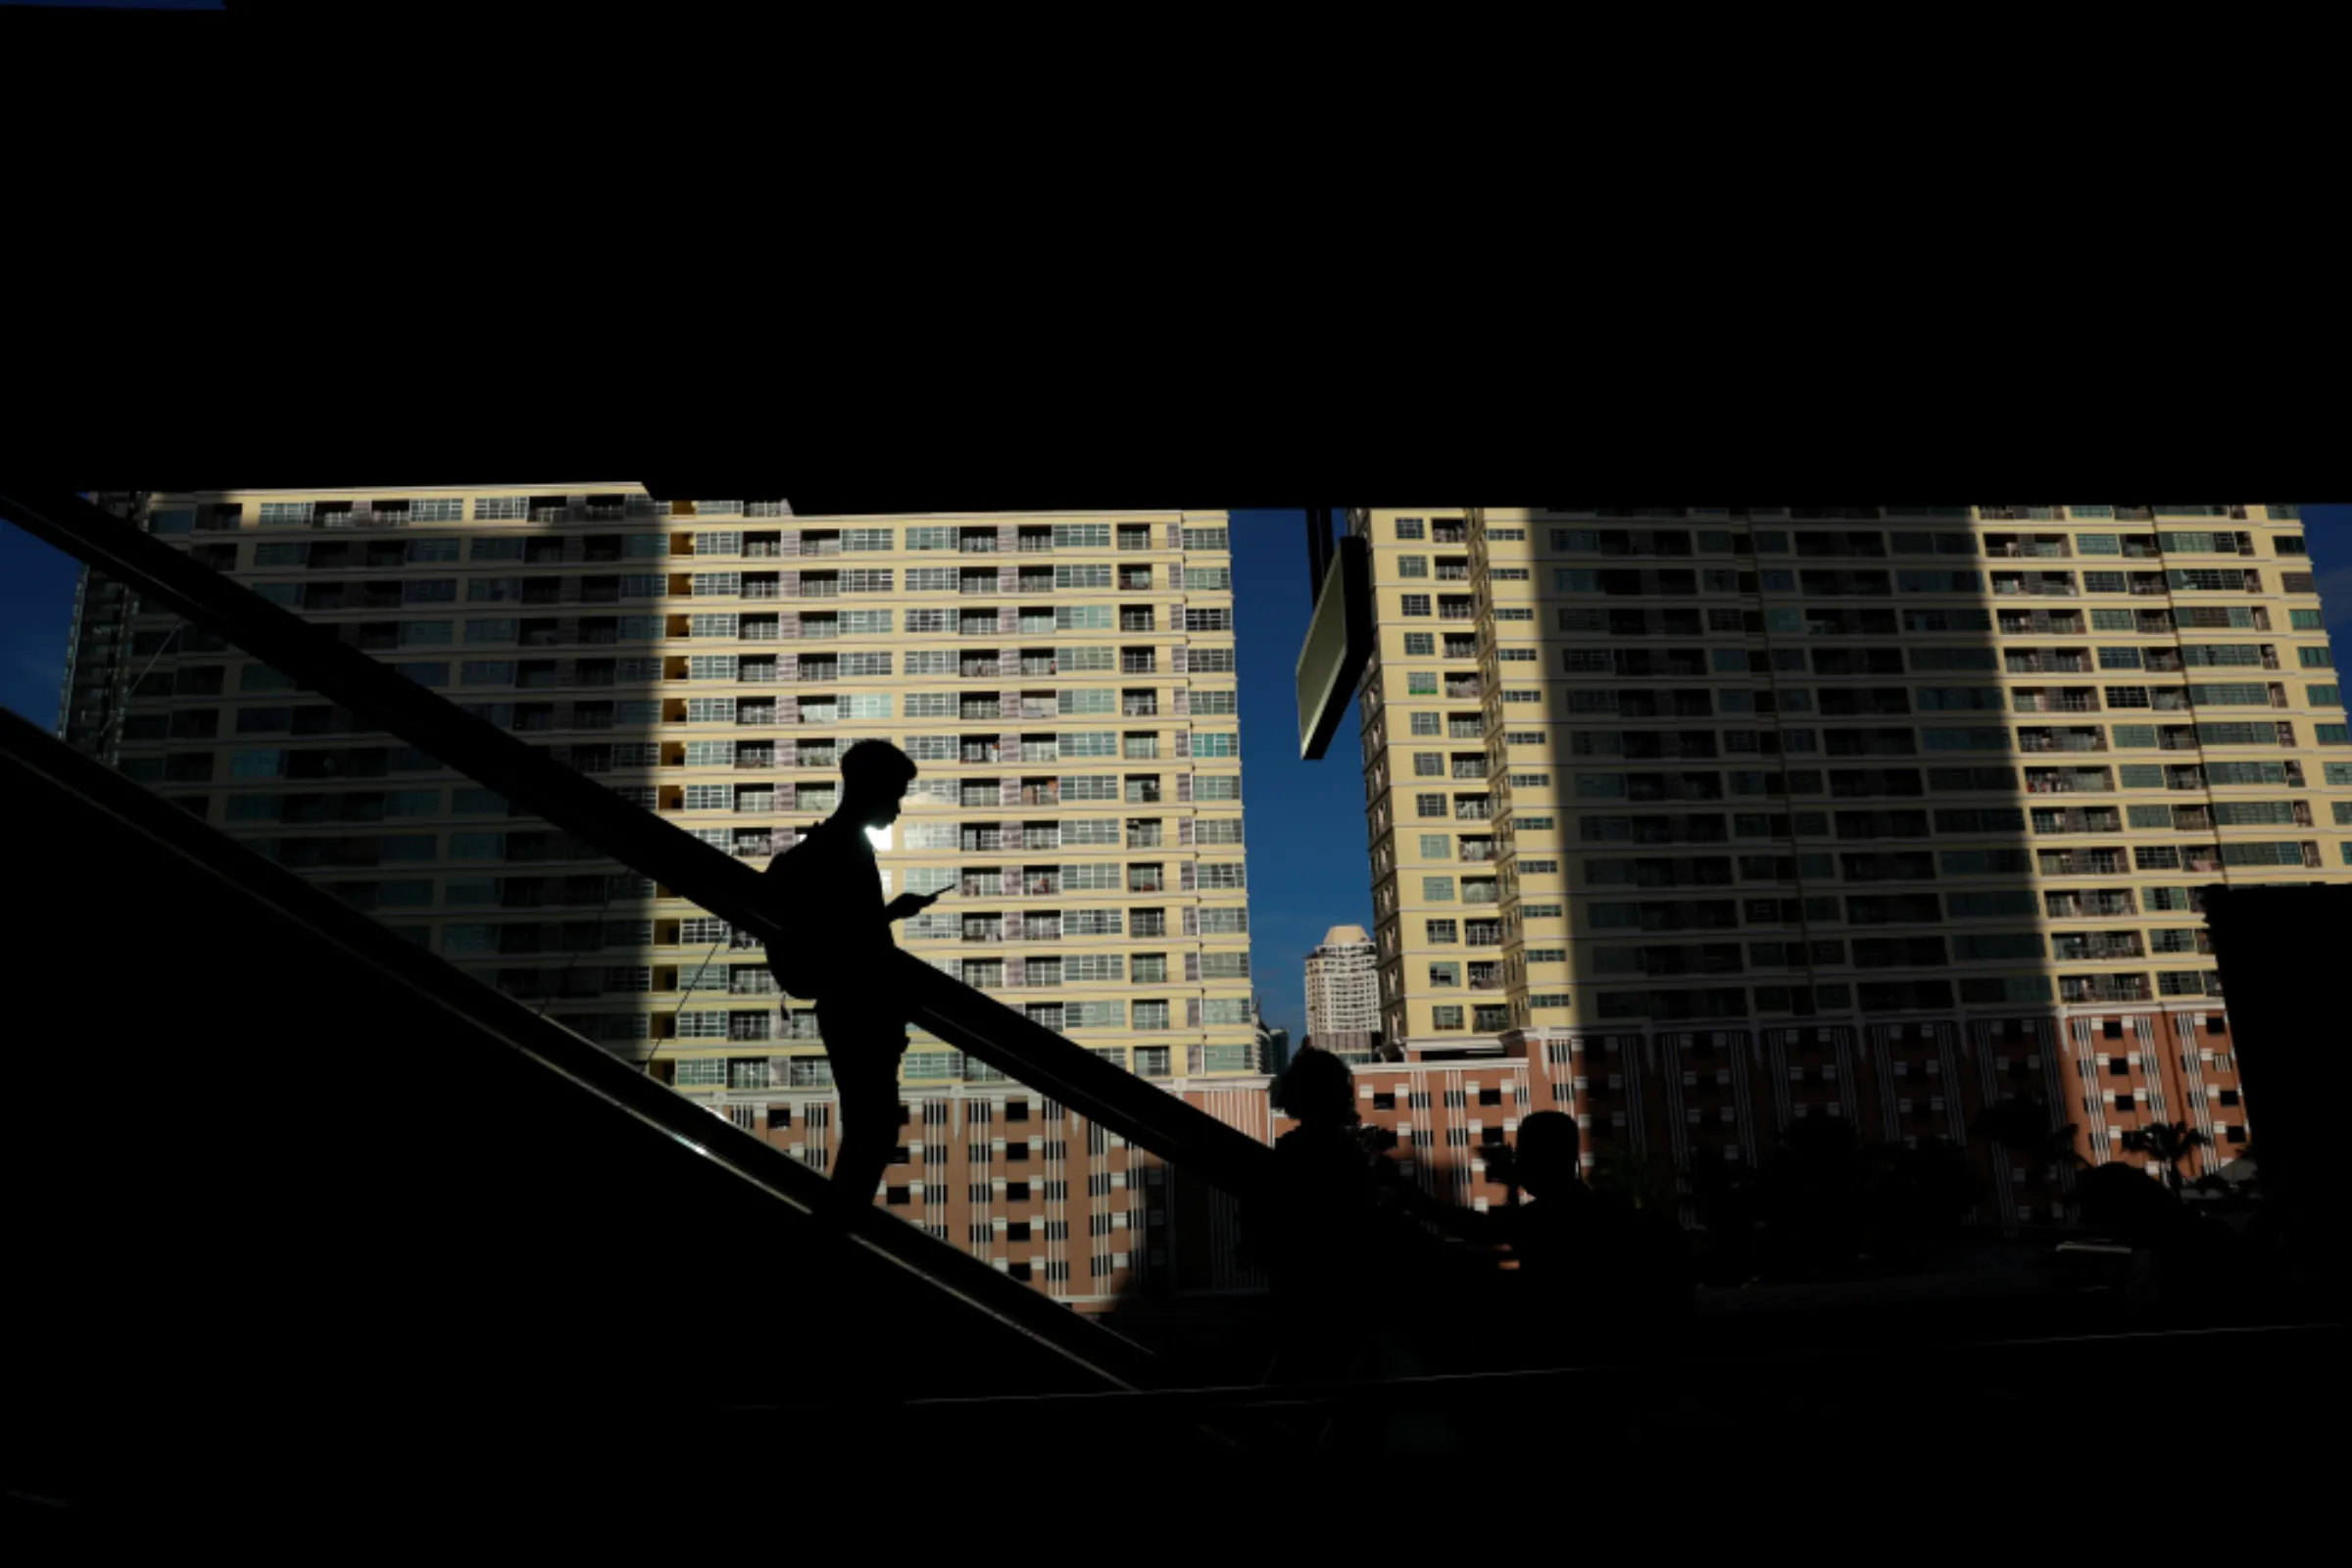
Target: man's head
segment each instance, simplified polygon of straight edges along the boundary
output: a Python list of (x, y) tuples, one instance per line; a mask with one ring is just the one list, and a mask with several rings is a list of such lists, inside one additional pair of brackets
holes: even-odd
[(886, 828), (897, 819), (906, 791), (918, 772), (915, 762), (901, 750), (885, 741), (870, 739), (857, 742), (843, 755), (841, 765), (845, 785), (838, 814), (863, 828)]
[(1521, 1187), (1534, 1198), (1563, 1191), (1580, 1178), (1579, 1160), (1581, 1140), (1577, 1124), (1569, 1115), (1556, 1111), (1539, 1111), (1520, 1121), (1514, 1152), (1514, 1165)]
[(1301, 1051), (1280, 1079), (1277, 1091), (1277, 1108), (1304, 1125), (1345, 1126), (1358, 1119), (1352, 1071), (1347, 1062), (1332, 1053), (1310, 1048)]

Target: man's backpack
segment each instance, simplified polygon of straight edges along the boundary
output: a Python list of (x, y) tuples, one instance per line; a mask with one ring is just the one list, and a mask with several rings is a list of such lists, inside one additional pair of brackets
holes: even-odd
[(821, 857), (808, 857), (810, 847), (822, 841), (812, 836), (828, 830), (821, 825), (803, 837), (801, 844), (777, 857), (764, 874), (770, 913), (782, 929), (780, 936), (766, 945), (766, 959), (772, 975), (787, 995), (813, 1001), (822, 989), (831, 964), (831, 915), (822, 890), (811, 883)]

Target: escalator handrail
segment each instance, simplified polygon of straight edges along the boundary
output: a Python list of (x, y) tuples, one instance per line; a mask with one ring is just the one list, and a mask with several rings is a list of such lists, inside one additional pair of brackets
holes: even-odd
[[(763, 906), (760, 873), (422, 686), (170, 545), (71, 492), (13, 487), (0, 493), (0, 515), (133, 589), (142, 598), (193, 621), (425, 752), (743, 931), (763, 937), (779, 934)], [(1245, 1198), (1263, 1181), (1272, 1157), (1264, 1145), (1176, 1096), (1106, 1061), (903, 952), (895, 961), (918, 1025), (1215, 1188)]]
[[(482, 1032), (805, 1216), (821, 1205), (829, 1183), (787, 1152), (646, 1077), (605, 1049), (478, 981), (325, 892), (15, 714), (0, 710), (0, 772), (11, 784), (59, 789), (112, 817), (120, 829), (203, 869), (240, 896), (269, 906), (473, 1031)], [(1121, 1389), (1157, 1387), (1167, 1375), (1151, 1352), (969, 1255), (885, 1214), (859, 1212), (844, 1222), (813, 1220), (848, 1233), (848, 1241)]]

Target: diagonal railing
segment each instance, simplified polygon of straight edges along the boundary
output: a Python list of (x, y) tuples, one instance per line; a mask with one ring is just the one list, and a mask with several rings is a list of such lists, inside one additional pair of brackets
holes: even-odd
[[(238, 906), (223, 918), (280, 918), (371, 969), (381, 981), (448, 1017), (453, 1028), (522, 1054), (564, 1084), (652, 1130), (692, 1158), (705, 1159), (803, 1217), (821, 1207), (827, 1180), (782, 1150), (648, 1079), (628, 1063), (524, 1004), (479, 982), (300, 876), (12, 713), (0, 712), (0, 781), (13, 799), (34, 800), (47, 788), (109, 819), (109, 835), (138, 841), (145, 855), (177, 859), (233, 890)], [(826, 1219), (878, 1263), (1038, 1344), (1118, 1388), (1152, 1387), (1165, 1381), (1170, 1370), (1142, 1348), (920, 1230), (876, 1213)]]
[[(145, 601), (202, 626), (581, 839), (617, 861), (762, 940), (782, 934), (767, 909), (760, 872), (594, 782), (507, 731), (406, 678), (340, 639), (71, 492), (11, 487), (0, 492), (0, 515), (134, 590)], [(903, 952), (891, 977), (915, 1025), (1216, 1188), (1242, 1198), (1257, 1189), (1270, 1167), (1271, 1152), (1259, 1142)]]

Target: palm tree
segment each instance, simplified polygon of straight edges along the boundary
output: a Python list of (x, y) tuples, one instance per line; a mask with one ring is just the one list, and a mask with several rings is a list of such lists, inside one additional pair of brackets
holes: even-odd
[(2211, 1146), (2211, 1140), (2200, 1131), (2190, 1127), (2184, 1122), (2177, 1121), (2172, 1123), (2157, 1123), (2125, 1132), (2122, 1142), (2125, 1151), (2143, 1153), (2163, 1163), (2166, 1168), (2167, 1185), (2176, 1196), (2181, 1192), (2183, 1182), (2179, 1166), (2195, 1149)]
[(2008, 1099), (1987, 1106), (1981, 1112), (1974, 1130), (1976, 1137), (1986, 1139), (2012, 1153), (2027, 1156), (2027, 1179), (2039, 1197), (2047, 1199), (2049, 1179), (2055, 1168), (2071, 1169), (2085, 1162), (2076, 1147), (2077, 1123), (2053, 1124), (2051, 1110), (2041, 1101), (2031, 1099)]
[(1622, 1200), (1635, 1209), (1654, 1209), (1674, 1214), (1680, 1201), (1676, 1182), (1671, 1168), (1629, 1147), (1614, 1149), (1597, 1161), (1590, 1183), (1596, 1193)]

